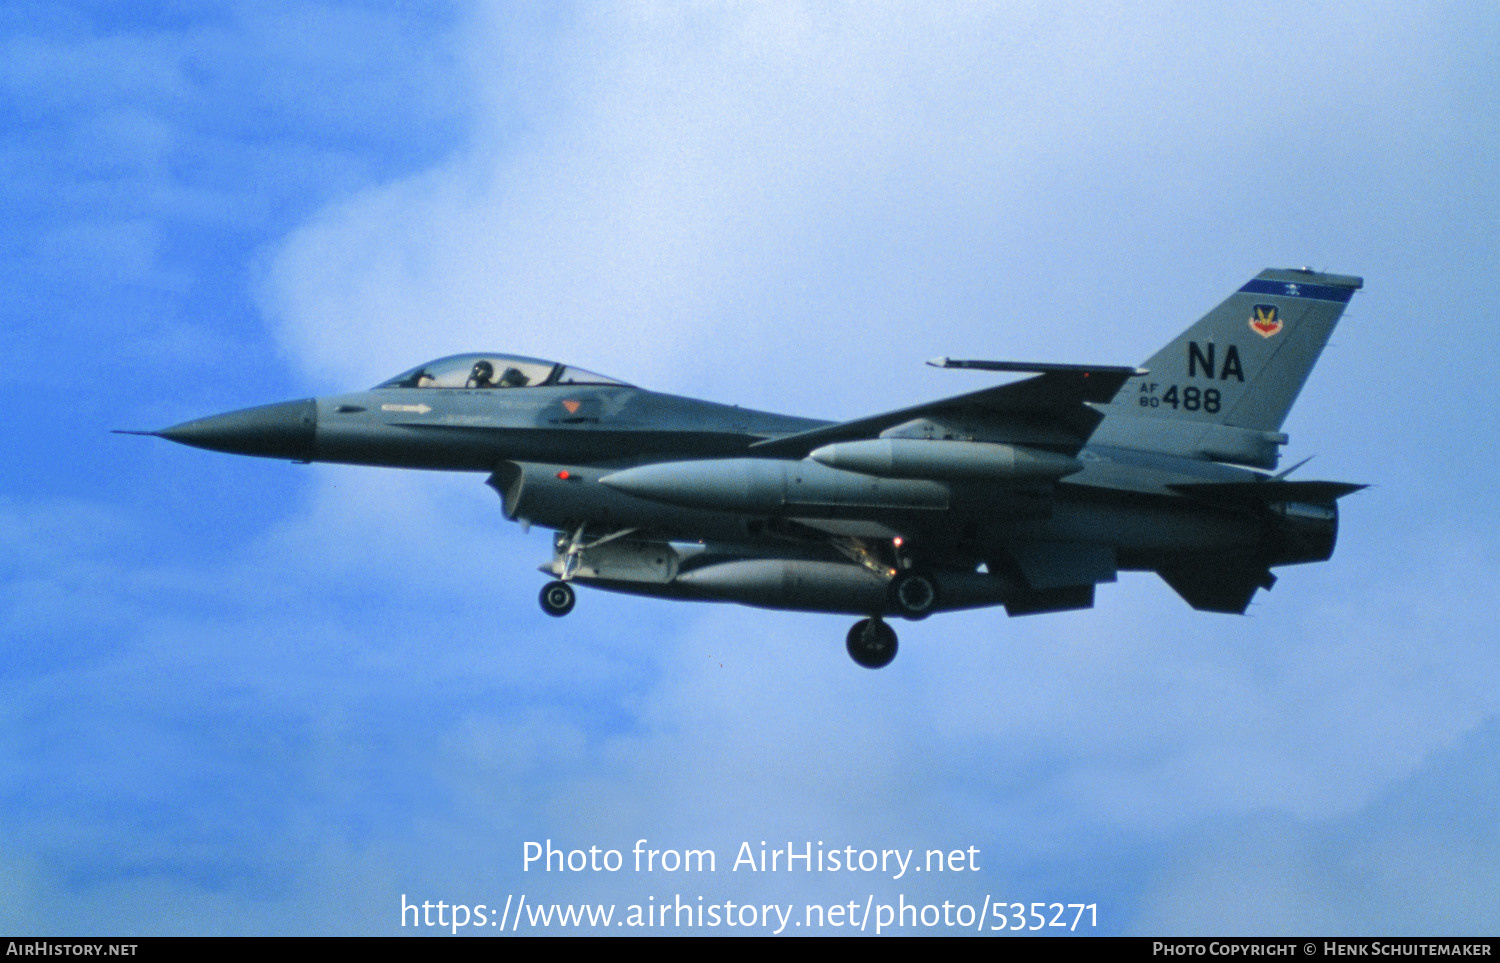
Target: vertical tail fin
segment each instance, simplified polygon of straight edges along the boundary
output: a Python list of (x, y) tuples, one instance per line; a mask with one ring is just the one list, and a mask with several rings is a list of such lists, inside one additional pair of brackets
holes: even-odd
[(1362, 278), (1301, 270), (1267, 269), (1250, 281), (1143, 364), (1149, 373), (1129, 380), (1104, 410), (1106, 417), (1091, 441), (1200, 458), (1209, 458), (1269, 468), (1275, 466), (1279, 447), (1287, 438), (1279, 430), (1353, 293), (1362, 286)]

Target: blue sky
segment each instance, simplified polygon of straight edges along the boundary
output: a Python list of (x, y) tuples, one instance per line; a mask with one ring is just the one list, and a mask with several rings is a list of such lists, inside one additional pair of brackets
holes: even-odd
[[(825, 903), (880, 898), (1093, 902), (1104, 933), (1494, 933), (1500, 914), (1500, 668), (1490, 359), (1495, 356), (1497, 15), (1491, 4), (1223, 5), (1207, 10), (1129, 5), (542, 5), (326, 3), (17, 4), (0, 11), (0, 277), (9, 433), (0, 479), (0, 929), (39, 933), (400, 933), (400, 897), (495, 905), (506, 897), (626, 903), (683, 896)], [(554, 357), (662, 390), (809, 416), (850, 418), (982, 386), (985, 376), (924, 368), (933, 355), (1138, 363), (1262, 267), (1308, 265), (1367, 278), (1289, 421), (1289, 460), (1317, 454), (1306, 475), (1374, 484), (1345, 502), (1339, 549), (1330, 564), (1291, 570), (1242, 619), (1192, 612), (1155, 576), (1125, 575), (1087, 612), (1012, 621), (995, 609), (904, 626), (901, 658), (879, 674), (857, 670), (842, 650), (846, 619), (583, 594), (568, 620), (548, 620), (534, 604), (549, 538), (506, 524), (482, 478), (240, 459), (107, 432), (365, 386), (431, 357), (473, 349)], [(900, 883), (868, 878), (523, 874), (521, 843), (547, 837), (566, 847), (711, 847), (727, 860), (742, 840), (981, 850), (981, 873)]]

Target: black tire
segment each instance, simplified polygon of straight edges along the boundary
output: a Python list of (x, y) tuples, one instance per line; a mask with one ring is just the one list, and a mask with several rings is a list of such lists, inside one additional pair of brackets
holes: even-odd
[(846, 637), (846, 648), (852, 659), (861, 666), (871, 669), (878, 669), (890, 664), (897, 654), (898, 644), (896, 632), (881, 619), (864, 619), (854, 624)]
[(896, 576), (889, 584), (889, 598), (896, 611), (904, 617), (914, 621), (924, 619), (935, 611), (939, 598), (935, 582), (931, 576), (921, 571), (908, 570)]
[(576, 600), (576, 594), (570, 585), (561, 581), (552, 581), (543, 587), (539, 596), (540, 605), (545, 613), (554, 617), (561, 617), (567, 615), (574, 607)]

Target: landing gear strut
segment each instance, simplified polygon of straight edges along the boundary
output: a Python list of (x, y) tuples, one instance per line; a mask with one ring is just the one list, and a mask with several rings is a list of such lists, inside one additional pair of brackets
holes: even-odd
[(856, 663), (866, 668), (877, 669), (886, 666), (895, 658), (898, 646), (897, 635), (882, 619), (877, 617), (860, 620), (850, 629), (846, 641), (847, 650)]
[(550, 616), (559, 617), (567, 615), (573, 608), (576, 601), (576, 593), (570, 585), (562, 581), (551, 581), (542, 588), (539, 599), (543, 611)]

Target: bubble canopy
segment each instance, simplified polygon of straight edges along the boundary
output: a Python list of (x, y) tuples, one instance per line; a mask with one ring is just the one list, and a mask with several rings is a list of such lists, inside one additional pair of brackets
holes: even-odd
[(453, 389), (502, 389), (536, 387), (547, 385), (598, 385), (629, 386), (625, 382), (572, 366), (530, 357), (490, 353), (476, 353), (444, 357), (409, 370), (377, 385), (374, 389), (420, 388)]

